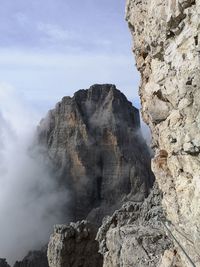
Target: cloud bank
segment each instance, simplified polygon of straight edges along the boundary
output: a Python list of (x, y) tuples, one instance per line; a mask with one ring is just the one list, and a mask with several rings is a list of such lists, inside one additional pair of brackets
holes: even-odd
[(38, 154), (34, 154), (30, 153), (30, 146), (33, 141), (33, 135), (35, 128), (35, 123), (37, 119), (37, 115), (27, 108), (25, 104), (12, 88), (4, 84), (0, 86), (0, 99), (1, 103), (0, 112), (0, 257), (7, 258), (11, 265), (16, 260), (22, 259), (30, 249), (37, 249), (48, 241), (49, 235), (51, 233), (53, 224), (63, 222), (61, 212), (63, 200), (67, 194), (65, 190), (57, 191), (56, 182), (50, 175)]

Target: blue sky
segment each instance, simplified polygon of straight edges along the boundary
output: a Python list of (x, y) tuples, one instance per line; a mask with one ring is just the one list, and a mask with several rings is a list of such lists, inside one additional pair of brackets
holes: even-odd
[(95, 83), (115, 83), (119, 89), (127, 95), (128, 99), (134, 101), (137, 105), (139, 102), (137, 94), (139, 80), (139, 76), (134, 66), (134, 58), (131, 51), (132, 42), (128, 27), (125, 21), (125, 0), (27, 0), (6, 0), (1, 4), (0, 17), (0, 90), (5, 90), (9, 87), (13, 87), (16, 93), (26, 100), (33, 108), (37, 108), (41, 113), (46, 111), (65, 95), (72, 95), (77, 89), (86, 88)]

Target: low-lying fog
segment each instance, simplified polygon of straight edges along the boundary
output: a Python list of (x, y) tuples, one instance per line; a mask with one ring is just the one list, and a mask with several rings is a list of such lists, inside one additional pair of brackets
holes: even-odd
[(23, 258), (30, 249), (38, 249), (46, 243), (52, 230), (53, 224), (62, 222), (61, 213), (62, 200), (66, 192), (58, 191), (54, 180), (49, 174), (40, 157), (36, 152), (30, 154), (30, 148), (33, 142), (36, 126), (41, 115), (33, 111), (27, 103), (21, 97), (16, 94), (15, 90), (5, 85), (0, 85), (0, 178), (0, 258), (6, 258), (11, 265), (15, 261)]

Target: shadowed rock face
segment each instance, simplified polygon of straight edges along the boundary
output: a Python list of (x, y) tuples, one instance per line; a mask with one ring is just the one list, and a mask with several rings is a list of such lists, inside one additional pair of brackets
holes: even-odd
[(6, 259), (4, 259), (0, 258), (0, 267), (10, 267), (7, 263)]
[(14, 265), (14, 267), (48, 267), (47, 254), (47, 248), (45, 247), (39, 251), (35, 251), (29, 252), (27, 256), (21, 261), (17, 261)]
[(57, 104), (55, 108), (49, 112), (46, 118), (42, 120), (38, 129), (38, 141), (40, 145), (44, 147), (46, 158), (50, 159), (51, 166), (53, 166), (55, 178), (61, 187), (67, 188), (70, 196), (70, 200), (66, 206), (67, 214), (69, 220), (77, 220), (84, 219), (89, 213), (89, 219), (96, 223), (100, 223), (103, 216), (108, 214), (121, 204), (123, 199), (128, 197), (138, 201), (143, 199), (148, 193), (148, 191), (152, 184), (153, 178), (150, 169), (150, 159), (147, 147), (140, 133), (140, 125), (139, 112), (114, 85), (107, 84), (103, 85), (93, 85), (87, 90), (80, 90), (75, 93), (73, 97), (65, 97)]

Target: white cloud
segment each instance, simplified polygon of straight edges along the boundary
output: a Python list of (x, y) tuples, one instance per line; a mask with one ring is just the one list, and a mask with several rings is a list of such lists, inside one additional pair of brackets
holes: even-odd
[(10, 125), (15, 129), (15, 133), (17, 134), (21, 134), (21, 132), (26, 130), (30, 133), (30, 129), (33, 130), (33, 127), (36, 126), (40, 118), (40, 114), (38, 114), (29, 107), (29, 103), (26, 103), (26, 100), (23, 93), (19, 91), (16, 90), (11, 84), (5, 83), (0, 82), (0, 101), (1, 103), (0, 112), (3, 118), (6, 118), (6, 123)]
[(76, 52), (80, 51), (84, 52), (93, 50), (94, 51), (109, 49), (113, 48), (114, 44), (112, 39), (106, 38), (103, 36), (98, 37), (95, 33), (96, 32), (92, 32), (90, 36), (87, 36), (82, 33), (82, 31), (78, 30), (76, 32), (69, 29), (67, 29), (62, 26), (58, 24), (52, 24), (41, 22), (35, 24), (35, 26), (38, 32), (37, 33), (38, 37), (42, 43), (46, 45), (48, 47), (53, 44), (54, 46), (54, 50), (57, 46), (57, 50), (63, 49), (64, 51), (68, 51), (68, 52), (72, 51)]
[(40, 22), (39, 24), (38, 22), (37, 28), (43, 35), (44, 33), (44, 37), (51, 41), (55, 42), (58, 41), (66, 41), (75, 38), (75, 35), (68, 31), (69, 30), (64, 29), (60, 26), (55, 24), (49, 24)]
[(30, 154), (30, 148), (33, 144), (33, 136), (35, 132), (36, 117), (33, 110), (27, 104), (25, 100), (15, 89), (8, 85), (0, 84), (0, 99), (1, 103), (0, 112), (0, 212), (1, 216), (0, 225), (0, 257), (6, 257), (12, 265), (16, 259), (21, 260), (29, 250), (38, 248), (46, 243), (52, 230), (52, 225), (62, 221), (61, 210), (63, 201), (66, 199), (66, 190), (57, 191), (56, 186), (56, 180), (51, 177), (41, 157), (38, 153), (34, 154)]

